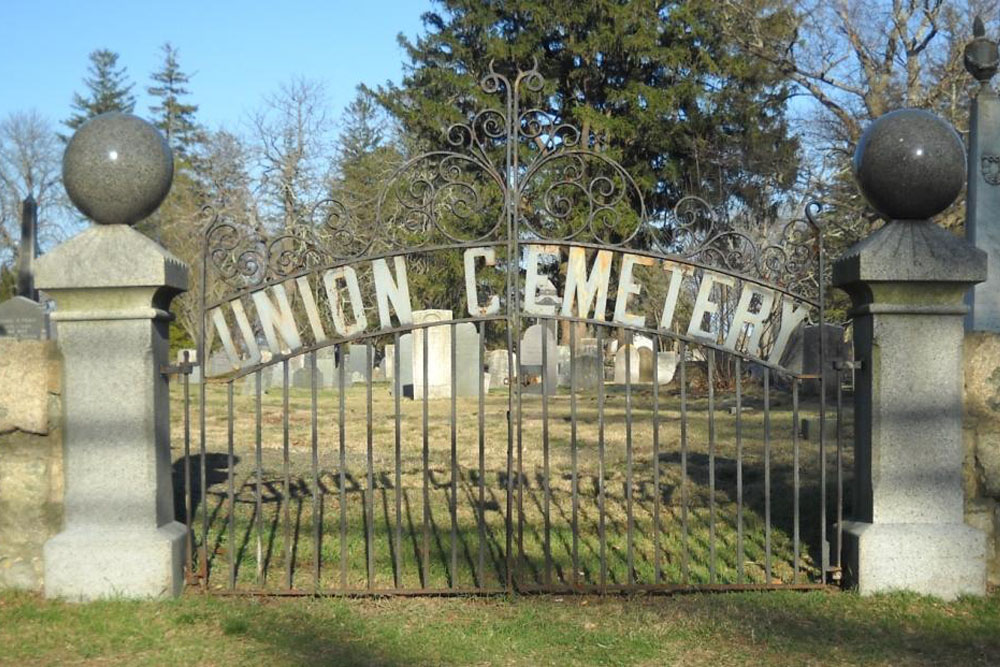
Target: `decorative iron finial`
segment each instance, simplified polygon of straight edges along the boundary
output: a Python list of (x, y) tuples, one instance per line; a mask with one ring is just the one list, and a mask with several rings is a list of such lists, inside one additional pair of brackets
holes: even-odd
[(980, 16), (976, 15), (973, 24), (973, 40), (965, 46), (964, 57), (964, 63), (967, 70), (984, 87), (996, 73), (1000, 64), (1000, 55), (997, 42), (985, 37), (985, 26)]

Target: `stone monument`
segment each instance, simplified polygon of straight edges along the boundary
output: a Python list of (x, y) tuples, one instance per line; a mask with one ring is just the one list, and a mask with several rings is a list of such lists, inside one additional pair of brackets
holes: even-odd
[(168, 309), (171, 299), (188, 288), (188, 267), (131, 226), (154, 211), (167, 195), (173, 176), (173, 159), (167, 143), (153, 126), (134, 116), (111, 112), (95, 117), (80, 127), (68, 144), (63, 161), (63, 182), (73, 203), (96, 224), (37, 260), (36, 285), (55, 300), (63, 367), (65, 479), (64, 529), (44, 545), (45, 596), (84, 600), (105, 597), (177, 596), (183, 587), (185, 526), (175, 520), (170, 456), (168, 384), (160, 369), (168, 363)]
[(855, 372), (855, 498), (851, 520), (844, 523), (845, 575), (864, 595), (899, 588), (952, 599), (962, 594), (985, 594), (985, 534), (963, 523), (962, 358), (966, 291), (986, 277), (987, 254), (932, 223), (929, 219), (951, 205), (964, 186), (966, 167), (964, 145), (956, 132), (941, 119), (925, 111), (905, 109), (884, 115), (870, 125), (860, 139), (854, 159), (855, 177), (864, 196), (889, 222), (835, 261), (832, 282), (852, 296), (855, 359), (861, 365)]

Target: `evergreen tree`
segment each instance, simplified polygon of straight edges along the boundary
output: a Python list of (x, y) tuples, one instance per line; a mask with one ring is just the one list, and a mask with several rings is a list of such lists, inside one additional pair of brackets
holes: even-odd
[(126, 67), (117, 68), (118, 54), (107, 49), (97, 49), (89, 55), (90, 64), (88, 68), (89, 76), (83, 79), (88, 91), (87, 96), (74, 92), (72, 106), (76, 112), (63, 123), (73, 131), (89, 119), (97, 115), (112, 111), (131, 113), (135, 106), (135, 99), (132, 93), (133, 84), (129, 82)]
[(168, 41), (161, 48), (164, 57), (162, 67), (150, 76), (155, 85), (147, 87), (147, 93), (156, 99), (158, 103), (150, 107), (154, 123), (164, 134), (169, 144), (178, 158), (185, 159), (189, 158), (195, 145), (200, 141), (200, 129), (195, 120), (198, 105), (184, 103), (181, 99), (191, 93), (186, 87), (190, 80), (190, 76), (181, 70), (177, 59), (178, 51)]
[(714, 0), (627, 2), (620, 0), (512, 0), (505, 2), (469, 2), (465, 0), (437, 0), (440, 10), (423, 14), (426, 33), (414, 42), (399, 36), (412, 62), (401, 86), (389, 84), (374, 91), (377, 98), (398, 120), (405, 132), (440, 147), (443, 128), (499, 101), (479, 90), (477, 83), (495, 61), (496, 69), (512, 77), (516, 68), (536, 61), (547, 87), (533, 102), (561, 123), (577, 125), (589, 146), (621, 162), (637, 181), (652, 215), (664, 212), (686, 194), (699, 194), (716, 203), (776, 216), (782, 191), (793, 186), (797, 167), (797, 142), (789, 135), (784, 115), (789, 90), (780, 73), (768, 63), (744, 56), (726, 35)]

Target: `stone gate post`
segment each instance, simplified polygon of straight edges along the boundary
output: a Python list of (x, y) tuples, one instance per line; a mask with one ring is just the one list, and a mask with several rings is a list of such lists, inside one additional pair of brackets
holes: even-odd
[(948, 124), (928, 112), (905, 108), (879, 118), (866, 130), (858, 145), (853, 169), (865, 198), (890, 222), (845, 253), (833, 266), (833, 284), (849, 292), (853, 305), (855, 358), (862, 364), (855, 376), (855, 494), (852, 521), (844, 523), (847, 577), (865, 594), (900, 588), (950, 599), (961, 594), (985, 594), (985, 535), (963, 523), (962, 453), (962, 357), (966, 291), (986, 278), (986, 253), (927, 220), (953, 203), (965, 181), (965, 152), (960, 138)]
[(66, 190), (77, 207), (96, 224), (37, 261), (36, 285), (57, 302), (53, 319), (58, 320), (58, 346), (63, 357), (65, 472), (65, 524), (63, 530), (45, 544), (45, 595), (82, 600), (111, 596), (138, 597), (180, 594), (182, 588), (185, 527), (174, 520), (170, 461), (167, 382), (158, 369), (167, 363), (169, 302), (188, 287), (188, 267), (130, 226), (154, 211), (169, 191), (173, 172), (172, 153), (161, 135), (147, 122), (130, 115), (114, 113), (97, 116), (79, 129), (67, 146), (62, 168)]

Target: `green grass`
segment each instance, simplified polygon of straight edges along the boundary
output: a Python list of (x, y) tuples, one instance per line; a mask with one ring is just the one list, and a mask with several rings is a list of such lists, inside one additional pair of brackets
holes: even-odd
[[(428, 400), (426, 480), (424, 475), (423, 401), (402, 400), (399, 487), (395, 475), (395, 407), (386, 384), (374, 384), (371, 408), (371, 489), (368, 485), (368, 402), (363, 385), (344, 392), (344, 472), (343, 505), (340, 484), (340, 394), (321, 390), (317, 397), (315, 468), (310, 392), (289, 389), (288, 444), (286, 460), (281, 388), (275, 388), (261, 398), (261, 450), (256, 449), (256, 402), (237, 382), (233, 395), (233, 503), (228, 499), (228, 398), (224, 384), (206, 386), (207, 493), (201, 499), (197, 391), (191, 406), (195, 559), (205, 525), (210, 589), (227, 588), (233, 566), (237, 588), (276, 590), (289, 587), (300, 590), (339, 590), (371, 587), (503, 589), (507, 574), (507, 394), (503, 389), (485, 397), (482, 463), (480, 468), (478, 399), (456, 400), (453, 481), (451, 400)], [(799, 441), (799, 554), (795, 554), (793, 417), (789, 395), (773, 390), (770, 416), (771, 525), (766, 520), (764, 418), (759, 391), (745, 387), (744, 404), (757, 408), (742, 416), (743, 508), (738, 510), (736, 421), (727, 409), (734, 397), (718, 391), (714, 399), (714, 445), (710, 442), (708, 397), (692, 389), (686, 404), (687, 465), (682, 466), (681, 407), (676, 388), (663, 388), (655, 405), (650, 385), (635, 385), (630, 409), (621, 388), (608, 386), (604, 412), (603, 506), (605, 570), (601, 565), (600, 423), (597, 396), (583, 393), (576, 398), (577, 544), (573, 554), (572, 403), (566, 392), (548, 400), (546, 421), (539, 398), (523, 398), (520, 460), (515, 447), (511, 486), (515, 579), (522, 585), (665, 583), (814, 583), (819, 581), (819, 472), (817, 444)], [(184, 433), (179, 387), (172, 391), (174, 479), (183, 490)], [(828, 516), (833, 517), (833, 466), (828, 467)], [(659, 458), (654, 456), (653, 414), (659, 414)], [(816, 418), (817, 404), (803, 401), (799, 416)], [(262, 493), (259, 514), (255, 497), (258, 482)], [(850, 439), (850, 414), (846, 414), (845, 439)], [(630, 503), (628, 455), (632, 451)], [(828, 464), (833, 463), (834, 445), (829, 443)], [(715, 490), (709, 473), (714, 460)], [(374, 569), (367, 569), (370, 546)], [(632, 418), (629, 442), (626, 414)], [(742, 521), (742, 550), (737, 535)]]
[(1000, 596), (947, 603), (910, 594), (861, 598), (851, 593), (786, 592), (633, 597), (539, 596), (508, 598), (339, 599), (335, 598), (227, 598), (189, 594), (177, 600), (160, 602), (109, 601), (77, 605), (44, 600), (32, 594), (0, 593), (0, 664), (142, 664), (407, 665), (439, 664), (556, 665), (770, 664), (995, 665), (1000, 654)]

